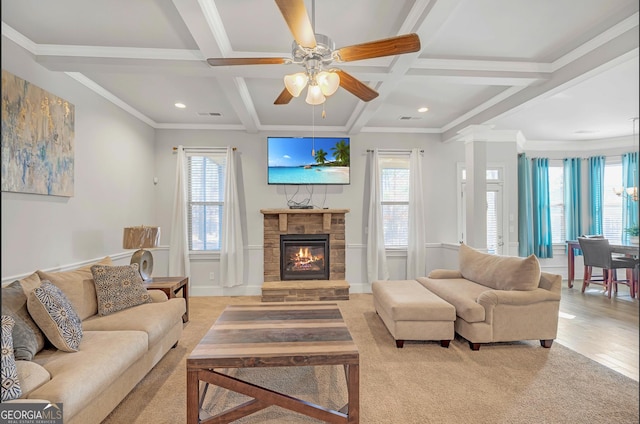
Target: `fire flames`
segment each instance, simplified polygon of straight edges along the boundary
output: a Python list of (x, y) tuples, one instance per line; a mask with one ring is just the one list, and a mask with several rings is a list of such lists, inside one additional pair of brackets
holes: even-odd
[(292, 252), (291, 258), (293, 263), (292, 270), (302, 270), (319, 269), (319, 264), (323, 262), (323, 257), (313, 255), (312, 251), (307, 247), (300, 247), (297, 252)]

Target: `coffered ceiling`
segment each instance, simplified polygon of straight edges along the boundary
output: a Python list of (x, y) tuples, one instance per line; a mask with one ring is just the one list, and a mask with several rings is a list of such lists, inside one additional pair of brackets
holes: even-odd
[[(638, 28), (638, 0), (321, 0), (305, 2), (317, 32), (330, 36), (338, 48), (408, 33), (418, 33), (422, 49), (417, 53), (335, 64), (379, 92), (378, 98), (366, 103), (341, 88), (323, 105), (327, 117), (321, 118), (323, 106), (308, 106), (302, 96), (285, 105), (273, 105), (283, 86), (283, 76), (302, 70), (295, 64), (209, 67), (206, 57), (290, 57), (293, 38), (274, 0), (81, 0), (2, 0), (2, 35), (30, 51), (41, 65), (52, 71), (65, 72), (155, 128), (235, 129), (250, 132), (309, 131), (355, 134), (362, 132), (436, 133), (445, 141), (454, 140), (459, 130), (474, 124), (491, 124), (496, 129), (520, 129), (527, 140), (560, 141), (603, 139), (631, 135), (633, 127), (630, 118), (638, 116), (639, 103)], [(187, 108), (176, 109), (175, 102), (183, 102)], [(417, 112), (418, 107), (429, 107), (428, 113)]]

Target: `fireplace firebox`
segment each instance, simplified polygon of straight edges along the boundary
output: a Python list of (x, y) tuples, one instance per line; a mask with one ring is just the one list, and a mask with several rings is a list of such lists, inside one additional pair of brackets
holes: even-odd
[(289, 234), (280, 236), (280, 278), (282, 281), (293, 280), (329, 280), (329, 234)]

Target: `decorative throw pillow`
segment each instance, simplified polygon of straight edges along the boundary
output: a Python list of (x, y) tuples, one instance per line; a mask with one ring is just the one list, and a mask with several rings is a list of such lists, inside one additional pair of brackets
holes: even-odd
[(1, 336), (1, 398), (2, 402), (19, 398), (22, 394), (18, 377), (15, 359), (13, 351), (12, 332), (15, 321), (11, 316), (6, 315), (2, 315), (1, 320), (2, 335)]
[(138, 264), (135, 263), (127, 266), (116, 266), (94, 265), (91, 269), (96, 287), (98, 303), (98, 313), (103, 316), (111, 314), (121, 310), (142, 304), (153, 302), (147, 290), (144, 286), (142, 278), (138, 270)]
[(81, 320), (69, 301), (60, 289), (48, 281), (43, 281), (40, 287), (33, 290), (29, 295), (27, 305), (29, 311), (34, 320), (42, 330), (47, 338), (57, 349), (67, 352), (73, 352), (77, 351), (83, 335)]
[(44, 336), (39, 328), (33, 320), (27, 309), (27, 297), (19, 280), (14, 282), (2, 288), (2, 314), (12, 316), (15, 321), (13, 332), (13, 344), (15, 360), (32, 360), (34, 355), (38, 352), (43, 349), (45, 342)]

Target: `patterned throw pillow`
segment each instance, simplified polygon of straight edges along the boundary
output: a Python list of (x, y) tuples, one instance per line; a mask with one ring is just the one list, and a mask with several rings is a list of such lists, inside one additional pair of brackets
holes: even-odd
[(18, 378), (16, 364), (13, 351), (12, 331), (14, 324), (14, 319), (7, 315), (2, 315), (1, 320), (2, 335), (1, 340), (1, 401), (6, 401), (19, 398), (22, 394)]
[[(15, 281), (5, 287), (2, 287), (2, 314), (12, 316), (15, 321), (13, 332), (13, 339), (14, 355), (16, 360), (32, 360), (34, 355), (44, 348), (44, 336), (42, 332), (33, 320), (27, 309), (27, 297), (19, 280)], [(37, 283), (40, 284), (40, 279)]]
[(124, 309), (146, 303), (151, 303), (152, 299), (144, 286), (142, 278), (138, 270), (138, 263), (125, 266), (116, 266), (94, 265), (91, 269), (96, 287), (98, 303), (98, 314), (102, 316), (108, 315)]
[(77, 351), (83, 336), (81, 321), (78, 315), (67, 298), (60, 289), (48, 281), (43, 281), (40, 287), (36, 288), (30, 293), (27, 303), (28, 310), (34, 320), (44, 333), (47, 338), (57, 349), (67, 352), (73, 352)]

